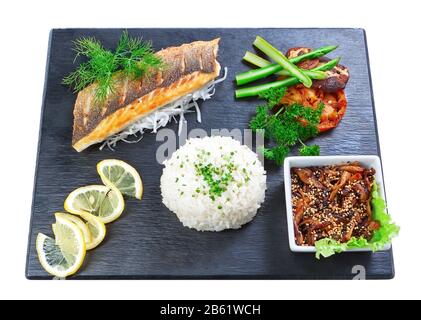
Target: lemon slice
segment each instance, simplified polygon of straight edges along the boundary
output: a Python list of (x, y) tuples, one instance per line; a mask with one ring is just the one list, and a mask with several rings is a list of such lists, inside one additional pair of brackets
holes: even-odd
[(110, 223), (120, 217), (124, 209), (124, 200), (122, 195), (118, 189), (112, 187), (100, 185), (92, 185), (90, 186), (82, 187), (75, 190), (69, 195), (65, 201), (64, 206), (65, 210), (71, 213), (78, 215), (84, 212), (89, 213), (99, 218), (104, 223)]
[[(78, 226), (82, 233), (84, 237), (84, 239), (86, 246), (86, 250), (90, 250), (89, 245), (90, 244), (92, 240), (92, 236), (90, 231), (87, 225), (79, 218), (73, 215), (65, 213), (58, 212), (54, 215), (61, 217), (61, 218), (69, 220)], [(54, 229), (54, 224), (53, 226), (53, 231)]]
[(53, 228), (55, 234), (56, 240), (40, 233), (37, 237), (36, 244), (39, 259), (41, 264), (48, 273), (60, 278), (64, 278), (76, 273), (82, 265), (86, 254), (85, 242), (81, 231), (77, 225), (70, 221), (59, 216), (56, 216), (56, 223)]
[(119, 189), (122, 194), (129, 196), (134, 197), (140, 200), (142, 198), (143, 190), (143, 184), (140, 176), (138, 172), (133, 167), (126, 163), (120, 160), (111, 159), (101, 161), (97, 165), (97, 170), (101, 178), (103, 183), (108, 186), (113, 186)]
[(85, 212), (83, 212), (79, 214), (86, 222), (85, 226), (87, 227), (91, 235), (91, 242), (90, 242), (86, 244), (86, 248), (87, 250), (91, 250), (97, 247), (104, 239), (106, 235), (106, 229), (105, 225), (100, 219), (93, 215)]

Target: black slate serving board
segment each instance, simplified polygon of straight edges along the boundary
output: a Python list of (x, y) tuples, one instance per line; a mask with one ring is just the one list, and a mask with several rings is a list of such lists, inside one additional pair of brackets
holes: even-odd
[[(321, 279), (352, 279), (364, 266), (367, 279), (388, 279), (394, 277), (394, 269), (392, 251), (373, 253), (345, 253), (318, 262), (312, 254), (294, 253), (289, 250), (282, 169), (267, 163), (268, 185), (266, 200), (255, 219), (240, 230), (217, 233), (202, 233), (183, 227), (174, 215), (161, 202), (159, 181), (163, 167), (155, 160), (155, 151), (162, 142), (157, 142), (155, 134), (146, 134), (140, 143), (131, 145), (120, 143), (114, 152), (107, 149), (100, 151), (96, 145), (78, 154), (71, 146), (74, 94), (60, 82), (75, 67), (73, 60), (72, 41), (81, 36), (95, 36), (107, 47), (114, 47), (121, 33), (121, 29), (61, 29), (51, 31), (41, 122), (39, 147), (28, 249), (26, 276), (30, 279), (52, 279), (38, 263), (35, 245), (36, 235), (40, 232), (51, 235), (51, 225), (54, 221), (54, 212), (63, 210), (63, 203), (68, 193), (79, 186), (101, 183), (95, 168), (97, 161), (108, 158), (117, 158), (127, 161), (140, 170), (144, 184), (143, 201), (127, 200), (124, 215), (107, 228), (108, 234), (103, 244), (92, 252), (88, 252), (84, 266), (73, 279)], [(189, 129), (204, 128), (209, 133), (212, 128), (246, 128), (258, 102), (252, 99), (236, 101), (233, 96), (235, 74), (250, 68), (241, 62), (245, 50), (249, 50), (256, 35), (261, 35), (282, 50), (296, 46), (319, 47), (324, 45), (339, 44), (339, 48), (330, 56), (342, 56), (342, 63), (350, 68), (351, 76), (347, 89), (348, 107), (345, 117), (337, 128), (316, 138), (323, 155), (380, 154), (379, 150), (365, 33), (362, 29), (130, 29), (130, 34), (152, 40), (156, 50), (197, 40), (209, 40), (221, 36), (219, 59), (221, 65), (229, 68), (228, 80), (218, 86), (215, 96), (201, 105), (203, 123), (197, 123), (195, 114), (187, 115)], [(173, 122), (169, 127), (177, 130), (177, 124)]]

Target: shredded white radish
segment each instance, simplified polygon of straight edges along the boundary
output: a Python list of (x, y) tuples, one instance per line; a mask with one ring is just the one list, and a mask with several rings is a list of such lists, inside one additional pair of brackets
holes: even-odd
[(200, 89), (192, 93), (186, 95), (176, 101), (169, 104), (161, 108), (149, 115), (139, 120), (126, 128), (121, 132), (107, 138), (101, 146), (100, 151), (106, 146), (113, 151), (118, 141), (122, 141), (128, 143), (136, 143), (141, 140), (145, 131), (150, 130), (154, 133), (156, 133), (158, 129), (164, 127), (173, 120), (177, 122), (176, 116), (179, 116), (178, 124), (179, 122), (178, 134), (180, 135), (183, 129), (183, 125), (186, 121), (184, 115), (186, 113), (192, 112), (191, 108), (195, 108), (197, 116), (197, 121), (201, 124), (201, 113), (199, 105), (197, 102), (200, 98), (204, 101), (209, 99), (215, 94), (215, 85), (225, 80), (227, 76), (228, 69), (225, 66), (223, 77), (208, 83)]

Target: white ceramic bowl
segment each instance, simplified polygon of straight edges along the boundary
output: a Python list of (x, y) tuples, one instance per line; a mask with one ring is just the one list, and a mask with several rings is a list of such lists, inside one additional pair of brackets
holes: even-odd
[[(285, 191), (287, 215), (289, 242), (291, 251), (296, 252), (316, 252), (315, 247), (313, 246), (300, 246), (296, 244), (295, 240), (293, 220), (293, 214), (291, 190), (291, 168), (298, 167), (324, 166), (341, 164), (341, 163), (357, 161), (367, 168), (374, 168), (376, 172), (375, 175), (375, 179), (379, 186), (379, 192), (383, 199), (385, 199), (385, 195), (382, 170), (380, 158), (377, 156), (367, 155), (357, 156), (326, 156), (304, 157), (287, 157), (284, 162), (284, 175)], [(361, 248), (357, 249), (347, 250), (349, 251), (358, 252), (371, 251), (369, 248)], [(383, 250), (389, 250), (391, 246), (389, 243)]]

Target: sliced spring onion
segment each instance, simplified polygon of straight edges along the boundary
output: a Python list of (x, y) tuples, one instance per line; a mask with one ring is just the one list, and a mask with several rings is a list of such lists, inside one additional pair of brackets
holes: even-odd
[(235, 97), (238, 98), (243, 98), (247, 97), (256, 96), (260, 94), (262, 92), (273, 88), (288, 87), (295, 85), (299, 83), (299, 79), (292, 77), (286, 79), (269, 83), (251, 87), (238, 89), (235, 92)]
[[(256, 66), (260, 67), (260, 69), (251, 70), (237, 75), (236, 78), (237, 85), (243, 85), (266, 77), (272, 74), (274, 74), (286, 76), (290, 75), (288, 71), (283, 69), (281, 65), (277, 64), (273, 64), (265, 59), (251, 52), (247, 51), (243, 59), (243, 60)], [(323, 56), (336, 49), (339, 46), (324, 46), (326, 47), (321, 47), (308, 53), (289, 59), (290, 63), (296, 64), (302, 61), (307, 60), (314, 59)]]
[(243, 60), (248, 62), (252, 64), (261, 68), (266, 67), (270, 65), (275, 66), (281, 70), (282, 68), (280, 65), (276, 64), (272, 64), (267, 60), (249, 51), (246, 51), (245, 56), (244, 54)]
[[(272, 88), (289, 87), (295, 85), (299, 83), (298, 79), (294, 77), (291, 77), (286, 79), (269, 83), (251, 87), (246, 88), (242, 88), (235, 91), (235, 98), (243, 98), (247, 97), (256, 96), (262, 92)], [(338, 64), (341, 58), (336, 58), (322, 65), (320, 65), (313, 69), (308, 70), (314, 72), (322, 72), (330, 70)]]
[(260, 50), (286, 70), (290, 73), (290, 75), (296, 78), (305, 86), (309, 88), (312, 84), (312, 80), (295, 65), (288, 60), (281, 52), (274, 47), (268, 42), (260, 36), (257, 36), (253, 44)]

